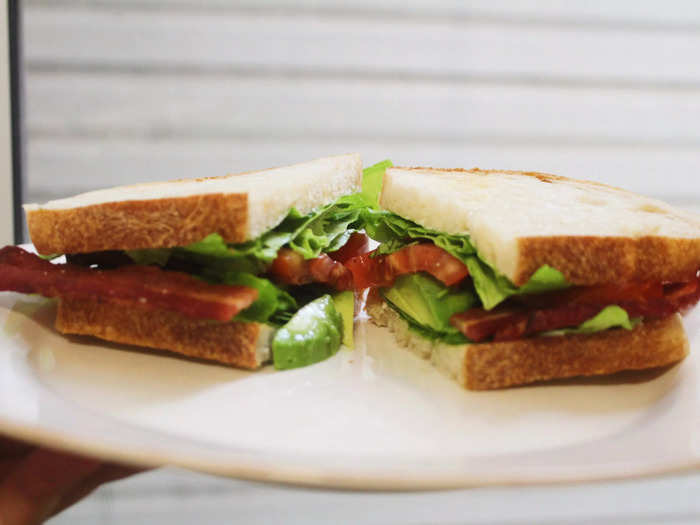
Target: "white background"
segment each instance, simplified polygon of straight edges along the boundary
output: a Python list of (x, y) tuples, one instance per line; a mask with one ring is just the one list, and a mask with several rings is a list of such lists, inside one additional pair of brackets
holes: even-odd
[[(608, 182), (695, 208), (700, 200), (700, 3), (690, 1), (633, 1), (435, 0), (228, 1), (162, 0), (27, 0), (25, 14), (28, 153), (27, 201), (42, 201), (112, 184), (149, 180), (217, 175), (357, 150), (368, 163), (390, 157), (397, 164), (539, 170)], [(695, 523), (700, 521), (700, 476), (564, 487), (484, 489), (432, 494), (360, 494), (277, 488), (163, 470), (104, 488), (54, 523), (210, 523), (367, 521), (374, 523)]]

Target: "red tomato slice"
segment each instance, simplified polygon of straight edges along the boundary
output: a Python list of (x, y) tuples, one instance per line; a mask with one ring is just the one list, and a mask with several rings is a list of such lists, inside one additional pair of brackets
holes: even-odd
[(333, 252), (329, 252), (328, 256), (332, 259), (342, 263), (346, 263), (350, 259), (365, 253), (369, 251), (369, 238), (365, 233), (354, 232), (349, 238), (345, 245), (338, 250)]
[(414, 245), (407, 246), (391, 254), (372, 257), (369, 253), (351, 259), (345, 264), (352, 271), (356, 289), (362, 289), (370, 287), (389, 287), (399, 275), (421, 272), (427, 272), (448, 286), (456, 284), (469, 275), (466, 265), (439, 247), (431, 243), (422, 243)]

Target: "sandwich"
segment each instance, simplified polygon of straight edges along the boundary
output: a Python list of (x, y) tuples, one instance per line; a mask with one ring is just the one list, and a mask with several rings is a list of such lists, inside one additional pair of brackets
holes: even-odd
[[(40, 205), (25, 205), (28, 229), (38, 255), (12, 245), (0, 250), (0, 290), (39, 294), (58, 298), (56, 329), (65, 334), (87, 335), (114, 342), (170, 351), (192, 357), (254, 370), (271, 359), (279, 370), (307, 365), (330, 356), (344, 343), (351, 344), (353, 311), (352, 275), (343, 263), (367, 248), (367, 238), (359, 231), (366, 202), (361, 191), (362, 166), (359, 155), (348, 154), (270, 170), (217, 177), (125, 186), (86, 193)], [(48, 261), (65, 254), (65, 262)]]
[(366, 211), (365, 230), (372, 239), (381, 243), (377, 249), (348, 261), (357, 289), (368, 289), (367, 310), (372, 322), (390, 329), (399, 343), (424, 357), (469, 390), (495, 389), (553, 379), (614, 373), (622, 370), (661, 367), (682, 360), (689, 350), (680, 315), (700, 300), (700, 217), (661, 202), (606, 185), (539, 173), (483, 170), (449, 170), (399, 167), (386, 169), (377, 208)]

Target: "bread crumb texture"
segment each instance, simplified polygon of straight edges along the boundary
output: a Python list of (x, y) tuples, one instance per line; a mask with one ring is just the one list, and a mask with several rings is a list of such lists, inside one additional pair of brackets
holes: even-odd
[(269, 350), (265, 353), (260, 352), (260, 346), (267, 348), (267, 341), (258, 341), (268, 333), (261, 324), (240, 322), (220, 323), (203, 320), (193, 320), (173, 312), (129, 307), (100, 300), (86, 300), (60, 299), (55, 328), (62, 333), (94, 336), (109, 341), (170, 351), (194, 358), (214, 361), (246, 369), (257, 369), (269, 356)]
[(198, 241), (212, 233), (219, 233), (226, 242), (235, 243), (245, 241), (247, 228), (247, 196), (232, 194), (210, 194), (179, 198), (172, 198), (144, 201), (113, 202), (69, 209), (38, 209), (27, 213), (28, 226), (34, 245), (39, 253), (82, 253), (112, 249), (131, 250), (158, 247), (163, 248), (187, 245)]

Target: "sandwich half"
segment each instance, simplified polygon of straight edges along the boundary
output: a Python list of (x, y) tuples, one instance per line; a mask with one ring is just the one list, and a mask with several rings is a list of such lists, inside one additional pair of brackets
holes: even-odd
[[(320, 360), (337, 350), (344, 335), (347, 342), (352, 334), (352, 276), (342, 262), (363, 250), (366, 238), (358, 232), (365, 203), (360, 193), (362, 172), (360, 155), (348, 154), (270, 170), (217, 177), (127, 186), (91, 192), (41, 205), (25, 205), (29, 234), (41, 258), (18, 247), (7, 247), (0, 251), (0, 290), (36, 293), (59, 299), (56, 327), (62, 333), (91, 335), (106, 340), (175, 352), (253, 370), (272, 358), (277, 368), (292, 368)], [(66, 254), (67, 263), (55, 264), (44, 259)]]
[(502, 388), (539, 381), (657, 367), (677, 362), (688, 353), (688, 344), (679, 315), (700, 300), (700, 217), (658, 201), (605, 185), (532, 172), (388, 168), (384, 176), (379, 208), (370, 212), (365, 227), (370, 237), (382, 243), (376, 251), (357, 257), (348, 263), (358, 288), (370, 288), (366, 309), (375, 323), (391, 328), (399, 342), (431, 361), (466, 388), (477, 390)]

